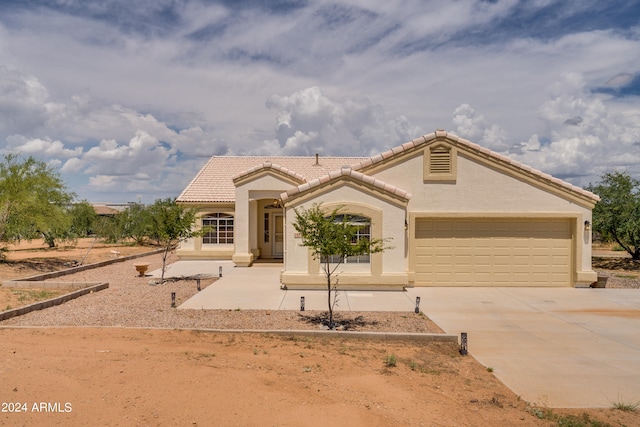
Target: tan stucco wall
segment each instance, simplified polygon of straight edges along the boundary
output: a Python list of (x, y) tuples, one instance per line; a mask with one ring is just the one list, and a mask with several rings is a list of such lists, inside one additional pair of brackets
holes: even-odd
[(266, 199), (271, 200), (279, 198), (280, 194), (298, 183), (294, 181), (286, 179), (277, 174), (269, 173), (260, 173), (236, 186), (236, 207), (235, 236), (235, 252), (232, 259), (237, 266), (250, 266), (260, 253), (259, 240), (259, 229), (258, 225), (260, 210), (259, 200)]
[(395, 185), (412, 194), (408, 207), (411, 216), (446, 215), (516, 217), (573, 217), (576, 232), (574, 254), (575, 259), (574, 278), (576, 283), (590, 283), (595, 275), (591, 266), (591, 249), (590, 232), (584, 232), (584, 220), (591, 221), (591, 209), (572, 200), (562, 197), (546, 188), (544, 183), (512, 176), (488, 164), (478, 161), (459, 152), (457, 160), (457, 174), (455, 182), (426, 182), (422, 181), (423, 156), (421, 151), (389, 168), (382, 169), (371, 174), (377, 178)]
[(293, 226), (295, 215), (293, 208), (308, 209), (315, 203), (320, 203), (329, 211), (337, 207), (342, 207), (341, 213), (359, 214), (371, 218), (371, 226), (372, 238), (387, 239), (387, 248), (383, 253), (373, 254), (368, 270), (360, 266), (341, 265), (339, 278), (340, 288), (397, 288), (408, 284), (405, 244), (406, 234), (404, 227), (405, 217), (404, 207), (348, 184), (343, 184), (329, 192), (321, 192), (299, 204), (287, 206), (285, 236), (286, 240), (285, 269), (281, 282), (291, 288), (298, 288), (324, 286), (325, 278), (318, 261), (312, 258), (308, 249), (301, 247), (301, 241)]
[[(310, 207), (314, 203), (321, 203), (326, 207), (346, 206), (345, 213), (363, 214), (372, 218), (372, 230), (377, 230), (373, 237), (389, 239), (390, 248), (381, 254), (374, 254), (369, 270), (358, 267), (345, 266), (340, 279), (342, 284), (355, 287), (364, 286), (405, 285), (412, 279), (409, 262), (410, 238), (416, 218), (434, 216), (452, 217), (547, 218), (569, 218), (573, 225), (573, 280), (579, 284), (587, 284), (596, 279), (591, 266), (591, 233), (584, 230), (584, 221), (591, 221), (591, 206), (588, 200), (552, 186), (542, 178), (512, 171), (508, 166), (497, 165), (460, 148), (453, 151), (457, 153), (454, 179), (439, 181), (424, 179), (425, 158), (422, 149), (406, 156), (397, 156), (376, 166), (367, 173), (378, 179), (412, 194), (408, 201), (348, 179), (330, 183), (297, 196), (288, 203), (285, 221), (285, 270), (282, 283), (303, 286), (314, 286), (324, 283), (317, 261), (312, 260), (307, 249), (299, 247), (300, 239), (295, 237), (293, 207)], [(237, 266), (249, 266), (262, 251), (269, 255), (262, 240), (264, 235), (263, 222), (264, 206), (284, 192), (300, 184), (292, 178), (269, 170), (264, 170), (236, 181), (236, 203), (223, 206), (214, 204), (204, 207), (202, 212), (225, 212), (235, 214), (235, 244), (224, 247), (203, 247), (201, 239), (193, 239), (182, 244), (177, 253), (184, 258), (220, 258), (233, 259)], [(405, 231), (405, 219), (409, 227)]]

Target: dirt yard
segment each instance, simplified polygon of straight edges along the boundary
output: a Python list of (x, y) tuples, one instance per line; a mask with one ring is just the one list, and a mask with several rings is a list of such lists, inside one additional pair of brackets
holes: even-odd
[[(470, 356), (460, 356), (455, 346), (334, 339), (277, 337), (267, 335), (219, 334), (184, 331), (73, 328), (69, 329), (51, 329), (1, 330), (0, 370), (2, 378), (0, 424), (10, 425), (193, 426), (322, 426), (550, 426), (556, 423), (544, 418), (572, 412), (529, 407)], [(615, 426), (639, 425), (640, 418), (632, 413), (610, 409), (606, 410), (572, 411), (575, 416), (601, 420)]]
[(76, 263), (89, 264), (113, 258), (152, 251), (153, 247), (118, 244), (107, 244), (91, 238), (78, 239), (75, 244), (69, 243), (63, 243), (55, 248), (50, 248), (41, 240), (23, 241), (18, 244), (8, 246), (9, 252), (6, 253), (6, 260), (0, 263), (0, 280), (22, 277), (26, 277), (47, 272), (58, 271)]
[[(471, 355), (461, 356), (454, 345), (333, 338), (282, 337), (265, 334), (223, 333), (149, 329), (68, 327), (32, 327), (28, 328), (0, 328), (0, 425), (51, 426), (99, 425), (106, 426), (210, 426), (300, 426), (338, 425), (361, 426), (548, 426), (556, 425), (640, 426), (640, 414), (617, 409), (563, 410), (531, 407), (498, 381), (487, 368), (476, 362)], [(0, 275), (22, 273), (24, 277), (35, 273), (27, 267), (37, 260), (21, 250), (22, 265), (10, 254), (11, 263), (0, 269)], [(52, 259), (74, 259), (86, 253), (85, 249), (36, 252)], [(114, 249), (123, 254), (127, 248), (93, 247), (89, 253), (98, 258), (113, 256)], [(48, 268), (63, 261), (42, 261)], [(19, 265), (22, 270), (13, 272), (9, 267)]]
[[(152, 251), (155, 248), (126, 245), (107, 244), (91, 239), (81, 239), (75, 244), (62, 244), (58, 247), (51, 249), (41, 240), (25, 241), (10, 246), (4, 262), (0, 262), (0, 282), (9, 279), (22, 278), (49, 272), (58, 271), (79, 263), (88, 264), (118, 257)], [(0, 311), (18, 307), (57, 296), (66, 292), (62, 290), (31, 289), (27, 290), (0, 288)]]

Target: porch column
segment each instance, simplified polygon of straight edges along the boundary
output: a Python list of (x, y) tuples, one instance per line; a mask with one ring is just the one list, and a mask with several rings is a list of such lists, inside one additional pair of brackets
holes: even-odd
[(251, 217), (254, 216), (250, 213), (255, 210), (255, 202), (250, 202), (249, 195), (247, 190), (242, 191), (241, 187), (236, 189), (235, 215), (234, 222), (234, 236), (235, 252), (231, 259), (237, 267), (248, 267), (254, 262), (254, 256), (251, 251), (250, 232)]

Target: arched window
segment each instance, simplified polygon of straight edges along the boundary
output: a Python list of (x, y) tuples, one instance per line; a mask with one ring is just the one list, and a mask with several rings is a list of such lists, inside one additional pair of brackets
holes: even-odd
[(208, 231), (203, 236), (203, 244), (234, 244), (234, 216), (232, 215), (221, 213), (216, 213), (210, 214), (202, 218), (202, 227)]
[[(335, 217), (335, 222), (341, 222), (345, 221), (358, 227), (358, 229), (353, 239), (352, 243), (356, 243), (361, 239), (371, 240), (371, 222), (369, 218), (357, 215), (341, 214)], [(344, 259), (343, 262), (349, 264), (366, 264), (370, 263), (370, 254), (362, 254), (364, 255), (349, 256)], [(333, 255), (329, 257), (329, 263), (336, 263), (340, 262), (340, 255)]]

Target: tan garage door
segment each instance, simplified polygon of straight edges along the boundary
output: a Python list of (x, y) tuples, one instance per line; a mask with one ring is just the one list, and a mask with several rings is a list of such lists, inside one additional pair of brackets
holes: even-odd
[(417, 219), (416, 223), (414, 251), (412, 262), (415, 273), (415, 286), (570, 286), (572, 257), (571, 225), (568, 219), (523, 220), (515, 219)]

